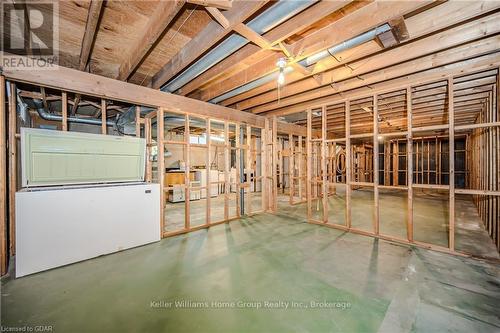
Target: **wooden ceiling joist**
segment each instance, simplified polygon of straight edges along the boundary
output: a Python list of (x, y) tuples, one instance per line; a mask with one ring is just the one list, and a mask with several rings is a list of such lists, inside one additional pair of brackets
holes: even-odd
[(187, 2), (193, 4), (202, 6), (207, 7), (211, 7), (219, 9), (226, 10), (231, 9), (233, 4), (233, 0), (187, 0)]
[[(422, 35), (412, 35), (412, 40), (396, 48), (367, 57), (361, 54), (349, 62), (349, 67), (340, 67), (336, 65), (330, 69), (322, 67), (327, 70), (323, 72), (321, 86), (328, 85), (332, 82), (337, 82), (360, 74), (368, 72), (420, 56), (441, 50), (483, 37), (497, 33), (500, 29), (497, 23), (500, 18), (500, 14), (496, 13), (476, 21), (469, 22), (440, 33), (441, 23), (436, 27), (427, 24), (427, 29), (420, 28), (418, 33), (428, 35), (425, 39), (415, 39)], [(275, 84), (269, 83), (229, 99), (220, 104), (230, 106), (237, 102), (242, 101), (236, 105), (238, 109), (244, 110), (262, 104), (276, 100)], [(287, 78), (287, 86), (281, 98), (319, 87), (317, 79), (310, 77), (305, 80)], [(408, 22), (411, 30), (415, 30), (415, 26), (425, 26), (425, 22), (415, 17)], [(449, 9), (449, 7), (439, 8), (445, 5), (440, 5), (432, 10), (442, 14), (442, 9)], [(458, 17), (457, 20), (462, 21), (470, 16)], [(223, 90), (228, 87), (216, 87)], [(200, 98), (206, 100), (207, 96)], [(213, 89), (209, 92), (214, 93)]]
[(234, 3), (232, 7), (224, 14), (230, 25), (226, 28), (221, 27), (218, 22), (210, 22), (203, 31), (195, 37), (180, 51), (157, 73), (153, 76), (152, 85), (153, 89), (158, 89), (183, 70), (190, 64), (210, 49), (214, 45), (231, 32), (234, 26), (243, 22), (266, 4), (270, 0), (261, 0), (257, 1), (239, 1)]
[(235, 25), (233, 30), (248, 40), (252, 42), (257, 45), (263, 49), (268, 49), (272, 48), (272, 47), (271, 43), (259, 34), (241, 22), (240, 24)]
[(227, 19), (217, 8), (213, 7), (206, 7), (206, 9), (215, 20), (225, 29), (229, 29), (230, 25), (229, 21)]
[(425, 71), (412, 74), (381, 82), (368, 87), (364, 86), (339, 94), (335, 94), (318, 98), (306, 102), (280, 108), (266, 113), (267, 116), (274, 115), (279, 116), (301, 112), (310, 108), (319, 108), (323, 105), (327, 105), (339, 103), (349, 100), (385, 93), (395, 90), (405, 86), (416, 85), (423, 82), (431, 83), (449, 75), (474, 72), (493, 69), (498, 67), (500, 63), (499, 52), (478, 56), (477, 58), (460, 61), (452, 64), (448, 64)]
[[(102, 10), (103, 4), (103, 0), (91, 0), (89, 6), (85, 30), (82, 43), (79, 60), (79, 67), (78, 67), (80, 71), (85, 71), (89, 62), (95, 40), (96, 35), (99, 28), (99, 22)], [(75, 96), (75, 101), (70, 112), (71, 115), (75, 115), (81, 98), (81, 95)]]
[[(349, 0), (344, 0), (340, 1), (321, 1), (295, 16), (289, 20), (262, 35), (262, 37), (274, 44), (280, 43), (289, 37), (305, 29), (311, 24), (311, 20), (320, 20), (343, 7), (352, 1)], [(188, 83), (177, 92), (181, 95), (187, 95), (208, 82), (221, 78), (223, 74), (233, 72), (240, 66), (242, 62), (246, 62), (250, 59), (260, 59), (270, 52), (262, 49), (257, 44), (248, 44), (209, 69)], [(275, 52), (272, 52), (277, 57), (281, 56)]]
[(142, 34), (142, 38), (139, 38), (134, 45), (130, 48), (130, 53), (120, 67), (117, 79), (122, 80), (127, 80), (130, 76), (149, 53), (152, 48), (163, 34), (172, 21), (177, 15), (184, 4), (186, 0), (170, 0), (168, 1), (159, 1), (158, 5), (153, 15), (150, 19)]
[[(291, 62), (297, 62), (311, 55), (363, 33), (378, 26), (382, 23), (398, 18), (405, 14), (415, 10), (427, 3), (426, 1), (418, 2), (410, 1), (392, 2), (376, 1), (359, 9), (353, 13), (327, 26), (288, 46), (293, 54), (297, 55)], [(203, 93), (203, 100), (207, 100), (220, 95), (237, 87), (257, 79), (270, 73), (277, 70), (276, 61), (281, 56), (271, 53), (263, 57), (254, 65), (243, 71), (239, 71), (227, 77), (212, 88), (208, 86), (204, 89), (209, 91)]]
[[(268, 112), (278, 108), (281, 108), (316, 99), (361, 87), (374, 84), (419, 72), (429, 70), (433, 68), (475, 57), (492, 52), (498, 51), (500, 40), (500, 36), (494, 36), (472, 44), (466, 44), (459, 47), (440, 52), (388, 67), (384, 66), (381, 70), (370, 72), (366, 75), (364, 69), (368, 67), (361, 64), (359, 73), (357, 70), (352, 71), (344, 68), (340, 68), (331, 74), (345, 80), (335, 84), (333, 88), (329, 85), (323, 85), (319, 88), (314, 89), (306, 92), (298, 91), (293, 95), (289, 97), (283, 97), (279, 102), (272, 102), (255, 107), (250, 110), (255, 113)], [(393, 59), (389, 57), (381, 55), (379, 60), (388, 63), (387, 66), (393, 63)], [(245, 106), (238, 105), (238, 108), (245, 109)], [(292, 88), (287, 87), (289, 93)], [(359, 75), (362, 75), (362, 80), (359, 79)]]

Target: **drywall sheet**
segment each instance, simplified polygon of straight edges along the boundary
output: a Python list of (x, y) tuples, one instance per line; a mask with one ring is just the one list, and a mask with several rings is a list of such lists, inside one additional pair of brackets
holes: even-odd
[(16, 277), (22, 276), (130, 248), (160, 240), (160, 199), (159, 184), (141, 184), (124, 185), (47, 189), (32, 191), (24, 190), (16, 193)]
[(143, 181), (145, 168), (145, 150), (146, 146), (145, 139), (131, 137), (106, 135), (38, 129), (21, 128), (22, 187), (76, 184), (105, 183), (116, 182)]

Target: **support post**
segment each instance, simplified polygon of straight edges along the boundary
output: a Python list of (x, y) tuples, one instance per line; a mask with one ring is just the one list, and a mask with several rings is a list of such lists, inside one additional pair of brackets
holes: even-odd
[(412, 96), (411, 87), (407, 87), (406, 91), (407, 125), (407, 170), (408, 198), (407, 235), (407, 239), (409, 242), (413, 242), (413, 147), (412, 124)]
[(379, 178), (379, 174), (378, 170), (379, 164), (379, 149), (378, 134), (379, 130), (378, 117), (378, 95), (375, 94), (373, 97), (373, 133), (373, 170), (374, 192), (374, 232), (377, 236), (379, 233)]
[(272, 140), (273, 154), (272, 161), (273, 159), (272, 165), (273, 185), (273, 189), (272, 194), (273, 192), (272, 205), (272, 212), (275, 213), (277, 212), (277, 197), (278, 191), (277, 184), (277, 169), (276, 169), (278, 157), (277, 136), (277, 117), (273, 115), (272, 124)]
[(303, 161), (304, 157), (303, 148), (303, 143), (302, 136), (299, 136), (298, 139), (299, 158), (298, 161), (298, 181), (299, 179), (298, 186), (298, 193), (299, 201), (303, 201)]
[(311, 151), (312, 141), (311, 143), (312, 137), (312, 110), (308, 108), (307, 113), (307, 132), (306, 143), (307, 165), (306, 191), (307, 203), (307, 218), (308, 222), (311, 222), (312, 214), (312, 193), (311, 189), (312, 183), (311, 185), (312, 175), (312, 155)]
[[(256, 189), (256, 185), (253, 181), (257, 175), (256, 171), (253, 167), (253, 159), (252, 157), (255, 152), (256, 155), (256, 143), (252, 144), (251, 136), (252, 130), (251, 126), (247, 123), (246, 132), (247, 139), (247, 143), (248, 151), (247, 149), (246, 170), (246, 184), (247, 194), (246, 198), (247, 206), (248, 211), (244, 211), (248, 215), (252, 214), (252, 182), (254, 183), (254, 192)], [(253, 177), (251, 176), (253, 171)]]
[(211, 140), (210, 136), (211, 130), (211, 123), (210, 119), (207, 119), (207, 140), (206, 159), (205, 163), (206, 173), (206, 181), (207, 187), (205, 191), (206, 193), (206, 225), (210, 225), (211, 221), (210, 217), (211, 213), (211, 186), (212, 188), (211, 179)]
[(292, 205), (293, 203), (295, 181), (294, 180), (294, 158), (295, 160), (294, 151), (295, 145), (293, 139), (293, 135), (289, 133), (289, 161), (288, 166), (289, 172), (288, 170), (289, 176), (289, 204)]
[(449, 247), (451, 251), (454, 251), (455, 245), (455, 188), (455, 172), (454, 168), (455, 146), (454, 148), (455, 143), (454, 136), (455, 138), (454, 121), (454, 97), (453, 93), (454, 88), (453, 81), (453, 77), (448, 77), (448, 107), (449, 129)]
[(269, 120), (266, 116), (265, 121), (265, 126), (263, 131), (261, 135), (262, 143), (261, 163), (262, 175), (262, 208), (264, 212), (268, 211), (268, 203), (269, 189), (268, 168), (269, 170), (268, 163), (268, 140), (269, 124)]
[(62, 131), (67, 131), (68, 129), (67, 114), (68, 116), (68, 103), (67, 94), (66, 92), (62, 92), (62, 102), (61, 100), (62, 106)]
[(9, 224), (10, 252), (11, 256), (15, 255), (15, 194), (17, 190), (17, 144), (16, 140), (17, 126), (17, 107), (16, 94), (17, 88), (14, 83), (10, 83), (9, 109), (8, 120), (9, 131), (8, 136), (8, 145), (9, 167)]
[(185, 185), (185, 229), (188, 230), (190, 229), (190, 192), (191, 194), (190, 186), (191, 188), (190, 179), (190, 153), (191, 149), (190, 144), (190, 130), (189, 126), (190, 120), (190, 116), (186, 113), (185, 120), (185, 124), (184, 137), (185, 143), (184, 147), (185, 155), (185, 171), (184, 173), (185, 181), (184, 180)]
[(321, 160), (322, 182), (322, 190), (323, 198), (322, 196), (323, 204), (323, 222), (326, 223), (328, 222), (328, 193), (327, 164), (327, 145), (326, 141), (327, 137), (326, 132), (327, 134), (327, 115), (326, 106), (322, 106), (322, 127), (321, 134), (322, 132), (321, 145)]
[(240, 124), (235, 124), (235, 143), (236, 149), (235, 153), (236, 161), (235, 179), (236, 183), (235, 182), (236, 192), (236, 213), (237, 217), (241, 217), (241, 195), (240, 191), (241, 185), (241, 176), (240, 172), (241, 164), (241, 151), (240, 128)]
[(7, 271), (8, 258), (7, 243), (7, 227), (6, 223), (7, 219), (7, 172), (6, 174), (7, 166), (7, 160), (6, 156), (7, 148), (7, 129), (6, 116), (7, 112), (5, 107), (6, 103), (6, 86), (5, 77), (0, 75), (0, 198), (0, 253), (0, 275), (4, 275)]
[(348, 99), (345, 103), (345, 116), (346, 148), (345, 158), (346, 162), (346, 195), (346, 222), (347, 228), (351, 228), (352, 223), (351, 222), (351, 177), (352, 173), (351, 168), (352, 167), (351, 162), (351, 153), (350, 130), (350, 102)]
[(136, 122), (135, 127), (135, 135), (140, 138), (141, 134), (141, 108), (140, 106), (136, 106), (135, 109), (135, 118)]
[(145, 123), (145, 127), (144, 125), (145, 130), (146, 146), (146, 177), (145, 177), (147, 182), (151, 182), (152, 180), (152, 172), (151, 151), (152, 140), (151, 135), (151, 118), (146, 118), (144, 119)]
[(230, 148), (229, 135), (229, 125), (226, 120), (224, 123), (224, 136), (225, 140), (224, 155), (224, 162), (225, 166), (224, 179), (225, 188), (224, 193), (224, 220), (228, 221), (229, 213), (229, 209), (228, 205), (229, 201), (230, 183), (230, 165), (229, 160), (230, 156), (229, 152)]
[(105, 99), (101, 99), (101, 122), (102, 120), (101, 126), (101, 130), (102, 134), (107, 134), (107, 106), (106, 101)]
[(160, 186), (160, 234), (162, 238), (165, 231), (165, 200), (164, 177), (165, 172), (164, 159), (164, 109), (159, 107), (157, 114), (157, 134), (158, 154), (157, 169), (158, 179)]

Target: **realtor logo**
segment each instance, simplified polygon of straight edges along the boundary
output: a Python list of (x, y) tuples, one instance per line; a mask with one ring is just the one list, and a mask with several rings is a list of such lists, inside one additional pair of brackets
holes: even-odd
[(58, 2), (37, 2), (20, 2), (12, 3), (2, 2), (1, 15), (2, 13), (1, 56), (1, 65), (4, 67), (25, 67), (28, 69), (49, 69), (57, 64), (58, 56), (58, 33), (59, 29), (58, 22)]

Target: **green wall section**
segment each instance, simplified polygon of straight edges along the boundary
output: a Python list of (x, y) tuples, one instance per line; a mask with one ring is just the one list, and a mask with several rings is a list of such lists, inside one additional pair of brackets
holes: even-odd
[(110, 182), (139, 181), (144, 180), (145, 162), (145, 140), (140, 138), (105, 135), (37, 129), (21, 128), (21, 145), (23, 186), (40, 186), (78, 184)]

